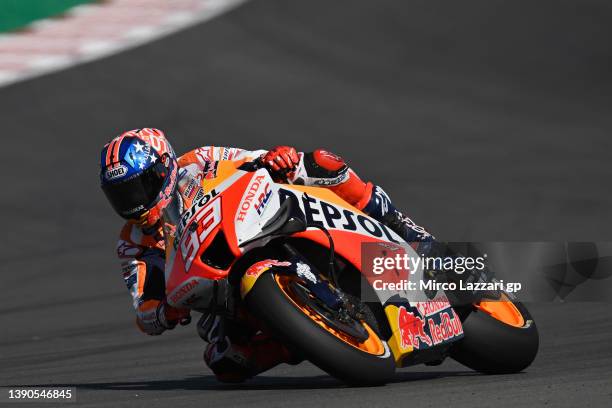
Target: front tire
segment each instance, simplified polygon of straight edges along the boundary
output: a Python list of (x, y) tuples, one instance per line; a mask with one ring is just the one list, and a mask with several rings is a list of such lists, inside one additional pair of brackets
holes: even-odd
[(315, 311), (300, 301), (299, 296), (294, 296), (286, 282), (295, 278), (285, 275), (276, 275), (273, 270), (261, 275), (245, 299), (249, 307), (262, 322), (280, 338), (286, 341), (302, 353), (304, 357), (331, 375), (352, 385), (380, 385), (391, 379), (395, 371), (395, 361), (387, 345), (371, 327), (361, 322), (369, 334), (368, 340), (361, 343), (352, 341), (348, 336), (335, 330), (319, 320)]
[[(470, 313), (463, 323), (464, 337), (451, 348), (451, 357), (467, 367), (486, 374), (504, 374), (520, 372), (528, 367), (534, 361), (539, 345), (539, 337), (536, 325), (528, 310), (519, 302), (508, 300), (497, 305), (490, 303), (493, 308), (510, 308), (500, 313), (493, 313), (485, 307), (476, 306), (474, 311)], [(520, 316), (511, 317), (517, 310)]]

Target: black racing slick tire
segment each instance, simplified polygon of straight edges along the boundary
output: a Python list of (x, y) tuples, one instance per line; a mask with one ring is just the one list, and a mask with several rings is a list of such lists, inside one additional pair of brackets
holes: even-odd
[(290, 279), (276, 274), (271, 270), (261, 275), (245, 299), (249, 307), (268, 329), (294, 349), (299, 351), (301, 355), (326, 372), (350, 385), (362, 386), (381, 385), (393, 378), (395, 370), (394, 358), (387, 344), (365, 323), (361, 322), (371, 335), (361, 344), (351, 344), (351, 339), (327, 326), (317, 318), (316, 314), (292, 295), (281, 279)]
[(526, 307), (519, 302), (514, 301), (510, 303), (521, 314), (522, 320), (510, 324), (483, 309), (476, 307), (474, 311), (468, 315), (463, 323), (464, 337), (451, 348), (450, 356), (456, 361), (474, 370), (487, 374), (503, 374), (516, 373), (524, 370), (534, 361), (539, 347), (539, 336), (535, 322)]

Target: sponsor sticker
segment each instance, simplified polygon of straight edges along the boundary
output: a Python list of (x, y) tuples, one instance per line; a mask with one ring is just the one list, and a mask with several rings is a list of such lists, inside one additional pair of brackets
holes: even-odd
[[(256, 195), (262, 184), (265, 179), (265, 175), (259, 175), (255, 176), (253, 181), (248, 188), (245, 197), (240, 205), (238, 214), (236, 220), (240, 222), (244, 221), (248, 211), (252, 206)], [(266, 199), (266, 189), (269, 190), (269, 182), (264, 188), (264, 192), (260, 194), (258, 200), (258, 204), (263, 208), (269, 199), (270, 194), (271, 196), (271, 191), (269, 191), (269, 195)]]
[(125, 175), (126, 175), (128, 170), (126, 166), (122, 165), (120, 165), (113, 168), (109, 169), (105, 172), (105, 179), (109, 181), (119, 178)]
[(425, 322), (421, 317), (416, 316), (412, 313), (407, 311), (402, 305), (399, 309), (398, 318), (398, 325), (400, 332), (400, 337), (401, 343), (404, 348), (411, 346), (415, 349), (419, 349), (433, 346), (432, 340), (425, 331)]
[(427, 319), (433, 345), (437, 345), (452, 339), (463, 335), (463, 328), (460, 319), (453, 309), (451, 308), (446, 311), (440, 313), (437, 319), (433, 317)]
[[(446, 342), (457, 339), (463, 336), (463, 328), (459, 317), (449, 304), (442, 299), (437, 302), (421, 302), (417, 306), (415, 313), (410, 312), (403, 306), (400, 307), (398, 313), (398, 325), (400, 333), (400, 340), (403, 348), (411, 346), (415, 349), (421, 349), (439, 345)], [(418, 316), (420, 312), (425, 317)]]
[(387, 226), (371, 218), (361, 214), (356, 213), (350, 210), (325, 201), (323, 201), (304, 193), (299, 196), (294, 192), (287, 189), (281, 188), (279, 194), (281, 204), (286, 200), (290, 200), (294, 201), (297, 207), (303, 208), (307, 224), (319, 225), (328, 229), (335, 229), (366, 234), (373, 237), (397, 243), (401, 242), (399, 236), (391, 231)]
[(273, 260), (267, 260), (259, 262), (254, 264), (248, 268), (245, 274), (249, 276), (256, 276), (264, 272), (274, 266), (290, 266), (292, 262)]
[(185, 228), (192, 218), (214, 198), (218, 196), (219, 194), (217, 190), (213, 189), (210, 193), (204, 194), (202, 189), (199, 189), (198, 192), (194, 198), (192, 206), (186, 211), (181, 215), (181, 219), (177, 231), (177, 237), (181, 237)]
[(430, 316), (435, 314), (443, 310), (450, 308), (451, 306), (446, 296), (443, 292), (439, 292), (435, 298), (429, 301), (424, 301), (416, 302), (415, 306), (419, 312), (423, 316)]
[(258, 214), (261, 215), (265, 209), (272, 195), (272, 191), (270, 188), (270, 183), (267, 183), (264, 188), (264, 191), (260, 194), (258, 198), (257, 203), (255, 203), (255, 208)]
[(170, 300), (173, 304), (178, 304), (182, 299), (184, 297), (188, 294), (195, 288), (199, 285), (199, 280), (193, 279), (187, 282), (179, 288), (171, 295)]

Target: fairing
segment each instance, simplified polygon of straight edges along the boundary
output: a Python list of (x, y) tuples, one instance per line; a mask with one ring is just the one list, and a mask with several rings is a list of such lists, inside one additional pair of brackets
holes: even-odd
[[(193, 200), (192, 205), (181, 212), (178, 205), (168, 208), (166, 219), (172, 226), (167, 238), (166, 284), (169, 304), (177, 307), (204, 308), (210, 300), (215, 281), (227, 277), (231, 268), (231, 264), (224, 269), (215, 268), (202, 261), (202, 255), (221, 230), (227, 241), (227, 246), (236, 261), (245, 251), (266, 244), (270, 238), (259, 239), (240, 246), (261, 233), (263, 227), (279, 209), (284, 200), (294, 200), (294, 204), (304, 213), (307, 223), (325, 227), (333, 238), (337, 253), (361, 270), (361, 244), (365, 242), (379, 242), (385, 247), (408, 252), (410, 256), (417, 256), (413, 248), (402, 241), (398, 235), (382, 224), (348, 204), (328, 189), (275, 183), (265, 169), (250, 172), (237, 169), (239, 163), (228, 161), (220, 161), (216, 178), (202, 180), (203, 192)], [(404, 357), (416, 349), (424, 349), (457, 340), (462, 336), (461, 324), (446, 299), (439, 299), (439, 309), (430, 315), (422, 314), (419, 308), (419, 299), (411, 298), (411, 293), (399, 291), (375, 291), (387, 314), (393, 335), (389, 343), (399, 366)], [(321, 230), (312, 227), (293, 235), (328, 246), (328, 239)], [(436, 335), (436, 327), (443, 323), (450, 325), (452, 335), (444, 338)], [(423, 274), (420, 269), (411, 278), (416, 280)]]

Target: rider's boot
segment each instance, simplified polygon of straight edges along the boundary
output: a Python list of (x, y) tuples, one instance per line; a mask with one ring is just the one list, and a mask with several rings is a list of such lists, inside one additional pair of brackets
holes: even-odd
[[(201, 337), (209, 343), (204, 353), (204, 361), (214, 373), (218, 380), (224, 382), (242, 382), (281, 363), (297, 364), (303, 360), (296, 353), (292, 353), (284, 344), (262, 332), (253, 330), (250, 326), (254, 323), (243, 318), (240, 324), (233, 324), (220, 315), (203, 317), (203, 324), (199, 324), (199, 327), (206, 326), (206, 331), (200, 333)], [(210, 317), (210, 325), (204, 322)]]
[(381, 222), (392, 230), (408, 243), (417, 242), (430, 242), (434, 241), (434, 237), (430, 234), (422, 227), (416, 224), (408, 217), (398, 210), (392, 203), (389, 197), (381, 187), (372, 185), (371, 194), (369, 199), (362, 208), (365, 213)]
[(204, 360), (214, 373), (218, 380), (222, 382), (242, 382), (281, 363), (297, 364), (298, 362), (283, 344), (278, 341), (260, 333), (244, 344), (232, 343), (228, 337), (209, 344), (204, 353)]

